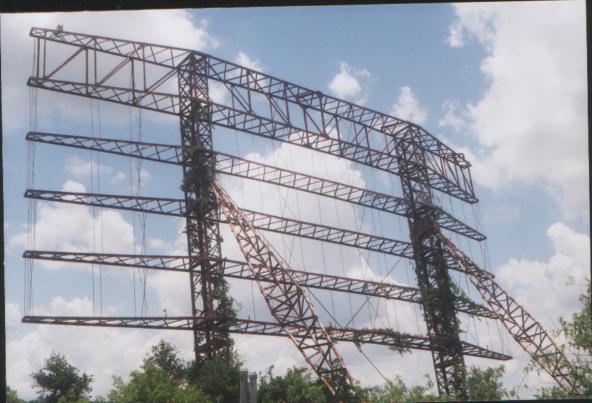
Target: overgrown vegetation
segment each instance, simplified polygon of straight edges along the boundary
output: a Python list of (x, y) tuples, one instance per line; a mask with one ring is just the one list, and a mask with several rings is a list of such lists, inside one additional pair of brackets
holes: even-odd
[[(592, 398), (592, 284), (588, 279), (586, 293), (579, 296), (582, 304), (582, 310), (572, 315), (571, 319), (560, 318), (560, 329), (552, 334), (555, 339), (564, 338), (567, 342), (559, 347), (572, 363), (574, 367), (569, 371), (569, 375), (576, 385), (574, 390), (567, 392), (557, 386), (541, 388), (537, 396), (541, 399), (561, 399)], [(540, 366), (537, 365), (536, 360), (545, 361), (552, 365), (557, 364), (559, 360), (554, 356), (537, 357), (531, 361), (527, 371), (541, 372)]]

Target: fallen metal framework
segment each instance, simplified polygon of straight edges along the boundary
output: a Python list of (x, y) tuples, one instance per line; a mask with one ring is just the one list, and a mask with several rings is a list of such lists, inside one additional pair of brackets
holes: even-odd
[[(86, 97), (178, 116), (181, 123), (181, 146), (38, 132), (29, 133), (26, 140), (125, 156), (183, 167), (183, 199), (172, 199), (27, 189), (26, 198), (144, 212), (186, 218), (188, 256), (157, 256), (45, 251), (25, 251), (24, 258), (186, 272), (190, 276), (192, 317), (159, 318), (102, 318), (26, 316), (22, 321), (29, 323), (192, 330), (197, 362), (225, 354), (232, 343), (228, 333), (288, 336), (333, 395), (342, 397), (353, 381), (335, 347), (335, 342), (371, 343), (432, 351), (439, 394), (466, 398), (465, 355), (503, 360), (511, 358), (460, 340), (458, 312), (501, 320), (515, 340), (531, 355), (549, 354), (558, 358), (554, 367), (539, 359), (540, 365), (567, 391), (575, 386), (568, 375), (571, 365), (542, 327), (495, 282), (493, 275), (478, 267), (444, 236), (443, 229), (481, 242), (485, 236), (434, 204), (434, 192), (441, 192), (468, 203), (477, 203), (467, 160), (417, 125), (196, 51), (43, 28), (31, 28), (31, 35), (36, 41), (34, 72), (27, 84), (32, 87)], [(305, 192), (405, 217), (409, 224), (410, 242), (242, 209), (215, 182), (216, 174), (230, 175)], [(295, 145), (341, 158), (400, 176), (403, 197), (397, 197), (249, 160), (216, 151), (212, 145), (212, 125)], [(413, 261), (419, 288), (291, 270), (258, 231), (267, 231), (399, 256)], [(422, 304), (428, 336), (414, 336), (383, 329), (354, 329), (323, 326), (307, 296), (306, 288), (345, 292)], [(235, 318), (227, 292), (225, 277), (256, 281), (276, 322), (259, 322)], [(448, 271), (457, 269), (469, 278), (489, 307), (489, 309), (456, 295)], [(229, 224), (245, 258), (245, 263), (222, 258), (219, 224)], [(214, 81), (223, 84), (229, 98), (220, 104), (210, 99), (208, 86)], [(49, 56), (55, 48), (74, 50), (70, 56), (55, 63)]]

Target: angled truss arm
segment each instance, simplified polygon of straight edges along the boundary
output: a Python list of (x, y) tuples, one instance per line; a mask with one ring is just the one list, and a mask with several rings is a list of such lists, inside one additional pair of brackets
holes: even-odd
[(523, 349), (565, 390), (570, 392), (577, 387), (574, 380), (570, 375), (572, 369), (572, 365), (539, 322), (520, 305), (504, 290), (499, 285), (493, 278), (483, 276), (482, 271), (473, 261), (444, 236), (440, 235), (443, 242), (450, 253), (465, 270), (466, 274), (471, 282), (479, 292), (481, 296), (498, 316), (510, 334)]
[[(256, 180), (327, 197), (346, 202), (406, 217), (409, 207), (405, 199), (313, 176), (256, 162), (221, 152), (214, 152), (216, 159), (216, 172), (238, 177)], [(171, 164), (180, 164), (180, 147), (172, 145), (80, 136), (48, 133), (31, 132), (26, 135), (27, 140), (37, 142), (103, 152)], [(436, 212), (435, 216), (438, 223), (442, 228), (470, 238), (479, 241), (486, 239), (483, 234), (454, 217), (436, 205), (427, 206)]]
[[(51, 316), (26, 316), (22, 318), (22, 323), (101, 327), (113, 327), (168, 330), (192, 330), (194, 321), (200, 325), (216, 320), (208, 317), (195, 318), (191, 317), (85, 317)], [(431, 345), (428, 337), (407, 334), (389, 330), (356, 329), (348, 328), (337, 328), (328, 326), (326, 330), (334, 340), (346, 342), (374, 344), (387, 346), (399, 349), (406, 349), (431, 350)], [(230, 327), (230, 332), (238, 334), (276, 336), (289, 337), (287, 332), (278, 323), (241, 319), (235, 319)], [(511, 360), (511, 356), (489, 350), (463, 341), (465, 355), (504, 361)], [(287, 326), (293, 332), (297, 334), (305, 334), (307, 330), (292, 324)]]
[[(117, 267), (142, 268), (178, 272), (187, 272), (193, 270), (189, 265), (189, 260), (187, 256), (154, 255), (140, 255), (50, 251), (28, 250), (23, 253), (24, 258), (74, 263), (108, 265)], [(330, 291), (345, 292), (413, 303), (421, 303), (421, 290), (411, 287), (402, 286), (385, 282), (381, 282), (303, 271), (288, 269), (292, 276), (304, 287)], [(255, 280), (246, 262), (224, 259), (222, 265), (225, 277), (240, 279)], [(487, 308), (474, 302), (457, 299), (455, 302), (457, 311), (476, 316), (492, 319), (497, 319), (496, 315)], [(259, 281), (272, 282), (271, 278), (261, 276)]]
[[(272, 314), (280, 326), (288, 335), (313, 370), (335, 397), (347, 392), (345, 388), (353, 385), (353, 379), (349, 373), (329, 334), (324, 328), (304, 290), (295, 278), (290, 273), (287, 266), (268, 243), (256, 230), (252, 223), (234, 203), (230, 197), (218, 184), (214, 182), (213, 189), (217, 197), (222, 212), (226, 215), (233, 233), (245, 258), (247, 263)], [(270, 285), (264, 285), (258, 278), (267, 277), (273, 280)], [(289, 325), (299, 325), (303, 330), (297, 333)]]

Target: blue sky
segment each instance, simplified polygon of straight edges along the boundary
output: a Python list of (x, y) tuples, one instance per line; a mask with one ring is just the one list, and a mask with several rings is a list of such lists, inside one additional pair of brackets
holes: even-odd
[[(9, 384), (25, 396), (32, 396), (27, 376), (52, 348), (66, 353), (79, 367), (91, 369), (99, 362), (105, 370), (96, 376), (95, 393), (104, 393), (110, 385), (110, 372), (125, 376), (160, 333), (103, 329), (92, 335), (85, 329), (51, 329), (18, 323), (22, 311), (24, 263), (20, 256), (26, 247), (26, 203), (22, 196), (26, 186), (26, 147), (24, 136), (29, 127), (29, 91), (25, 87), (32, 43), (27, 34), (31, 25), (53, 28), (60, 23), (68, 30), (141, 40), (191, 48), (261, 69), (272, 75), (420, 123), (427, 130), (467, 156), (474, 166), (473, 173), (489, 255), (489, 269), (496, 273), (501, 284), (548, 327), (578, 308), (576, 296), (589, 272), (589, 239), (584, 2), (452, 6), (448, 4), (191, 10), (159, 12), (49, 14), (2, 16), (2, 84), (3, 88), (5, 219)], [(39, 91), (38, 130), (122, 138), (137, 137), (141, 119), (144, 140), (178, 143), (178, 121), (111, 105), (104, 105)], [(98, 190), (96, 165), (104, 165), (100, 176), (102, 192), (130, 194), (130, 164), (127, 159), (94, 155), (91, 170), (89, 153), (40, 145), (36, 149), (36, 186), (41, 188)], [(216, 148), (252, 158), (349, 180), (360, 185), (396, 191), (397, 181), (336, 159), (311, 156), (298, 149), (217, 129), (214, 134)], [(105, 221), (103, 250), (134, 247), (132, 214), (107, 212), (95, 221), (89, 209), (39, 205), (38, 242), (55, 248), (92, 246), (89, 223)], [(89, 269), (35, 265), (35, 312), (92, 312)], [(276, 195), (272, 189), (222, 179), (238, 202), (268, 211), (279, 207), (298, 214), (315, 210), (317, 198), (288, 200), (291, 193)], [(273, 363), (281, 370), (292, 364), (303, 365), (294, 349), (282, 341), (260, 344), (260, 339), (236, 338), (239, 349), (250, 368), (258, 371)], [(331, 204), (318, 210), (319, 219), (338, 220), (379, 234), (407, 230), (404, 222), (349, 208), (335, 215)], [(118, 315), (133, 314), (133, 301), (129, 298), (131, 275), (104, 267), (104, 311)], [(186, 287), (186, 280), (150, 273), (148, 292), (150, 311), (157, 315), (163, 305), (173, 312), (183, 303), (178, 287)], [(180, 223), (171, 219), (148, 217), (147, 248), (157, 254), (182, 250)], [(432, 374), (429, 355), (418, 353), (396, 360), (381, 360), (381, 349), (368, 349), (389, 376), (403, 374), (406, 382), (420, 382), (424, 373)], [(179, 197), (177, 168), (144, 163), (142, 181), (145, 195)], [(351, 251), (272, 237), (280, 251), (302, 250), (293, 260), (295, 268), (310, 268), (326, 258)], [(514, 387), (521, 382), (526, 359), (508, 337), (492, 341), (473, 322), (475, 340), (496, 349), (508, 348), (516, 358), (507, 365), (506, 384)], [(118, 336), (119, 347), (99, 358), (78, 346), (64, 352), (72, 335), (88, 336), (87, 343)], [(393, 263), (382, 257), (350, 255), (364, 267), (362, 276), (381, 274)], [(346, 363), (350, 357), (352, 370), (367, 385), (377, 376), (356, 352), (345, 347)], [(399, 313), (402, 327), (421, 328), (414, 319), (421, 312), (400, 303), (383, 311)], [(250, 286), (237, 282), (236, 289), (245, 314), (262, 314), (257, 300), (251, 305)], [(165, 334), (189, 357), (191, 351), (190, 336)], [(393, 281), (413, 283), (404, 267), (393, 275)], [(128, 356), (131, 368), (117, 366), (117, 352)], [(548, 378), (529, 375), (528, 384), (549, 383)], [(576, 278), (575, 290), (560, 283), (570, 275)], [(411, 376), (401, 370), (412, 361), (418, 367)], [(474, 252), (479, 245), (453, 238)], [(52, 238), (59, 225), (67, 235)], [(261, 364), (256, 356), (278, 357)], [(37, 357), (23, 358), (23, 351), (35, 351)], [(356, 268), (346, 266), (342, 271), (352, 276)], [(466, 207), (467, 220), (472, 223), (473, 213)], [(521, 394), (526, 397), (533, 392), (523, 388)], [(447, 198), (441, 198), (445, 208), (450, 206)], [(455, 212), (461, 213), (460, 204), (454, 203)]]

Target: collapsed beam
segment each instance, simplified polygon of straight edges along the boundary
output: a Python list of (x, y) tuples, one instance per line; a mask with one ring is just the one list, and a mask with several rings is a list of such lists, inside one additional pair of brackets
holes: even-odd
[(483, 299), (497, 315), (513, 338), (565, 391), (570, 392), (577, 389), (577, 380), (571, 376), (574, 370), (572, 365), (540, 323), (513, 298), (493, 279), (482, 275), (482, 270), (466, 255), (444, 236), (440, 234), (440, 237), (453, 258), (463, 267), (468, 278), (478, 291)]
[[(229, 175), (256, 180), (331, 198), (405, 217), (408, 215), (409, 207), (405, 199), (309, 175), (256, 162), (221, 152), (213, 152), (216, 157), (216, 172)], [(65, 146), (126, 156), (171, 164), (180, 165), (181, 151), (180, 147), (172, 145), (70, 135), (34, 132), (29, 132), (25, 138), (30, 141)], [(437, 222), (442, 228), (470, 238), (479, 241), (486, 239), (484, 235), (451, 215), (436, 205), (429, 205), (428, 207), (434, 210)]]
[[(413, 249), (411, 243), (333, 227), (286, 218), (245, 209), (244, 212), (256, 229), (300, 237), (382, 253), (409, 259), (414, 259)], [(110, 208), (179, 217), (184, 217), (185, 211), (184, 200), (178, 199), (85, 193), (54, 191), (28, 189), (25, 193), (25, 197), (40, 200), (98, 207)], [(462, 268), (449, 254), (445, 254), (445, 258), (448, 268), (462, 272)], [(227, 223), (226, 217), (221, 217), (218, 222)], [(494, 276), (490, 273), (483, 272), (487, 276)]]
[[(213, 320), (209, 318), (179, 317), (75, 317), (53, 316), (26, 316), (22, 318), (22, 323), (101, 327), (112, 327), (171, 330), (192, 330), (194, 321), (198, 326)], [(382, 345), (399, 349), (432, 350), (431, 343), (427, 337), (407, 334), (385, 329), (364, 329), (342, 328), (327, 326), (326, 330), (334, 340), (359, 344), (369, 344)], [(277, 323), (240, 319), (232, 320), (229, 331), (236, 334), (279, 336), (287, 337), (288, 336)], [(468, 356), (505, 361), (512, 359), (511, 356), (497, 352), (463, 341), (463, 353)], [(298, 332), (304, 332), (298, 327), (291, 325)]]
[[(47, 251), (29, 250), (24, 252), (23, 257), (30, 259), (114, 266), (119, 267), (140, 268), (179, 272), (187, 272), (192, 270), (189, 266), (189, 259), (185, 256), (155, 255), (141, 255)], [(395, 284), (317, 273), (289, 269), (292, 276), (304, 287), (330, 291), (345, 292), (412, 303), (421, 303), (421, 291), (417, 288), (401, 286)], [(222, 264), (225, 277), (249, 280), (255, 280), (245, 262), (223, 259)], [(496, 315), (487, 308), (471, 301), (458, 298), (455, 301), (455, 307), (457, 311), (476, 316), (492, 319), (497, 319)], [(259, 280), (267, 282), (272, 280), (263, 276)]]
[[(349, 399), (354, 381), (335, 346), (335, 343), (317, 314), (309, 296), (290, 271), (288, 266), (267, 241), (256, 229), (252, 222), (219, 185), (215, 182), (211, 185), (218, 201), (221, 212), (226, 216), (230, 228), (244, 257), (248, 267), (273, 317), (283, 332), (287, 334), (311, 368), (330, 391), (336, 400)], [(262, 277), (271, 281), (265, 282), (261, 281)]]

